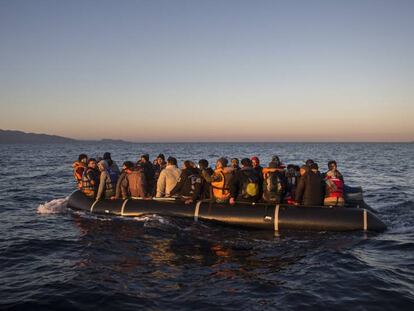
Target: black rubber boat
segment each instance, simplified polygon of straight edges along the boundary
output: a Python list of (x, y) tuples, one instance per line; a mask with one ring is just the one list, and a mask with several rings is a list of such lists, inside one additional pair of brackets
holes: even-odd
[(113, 215), (127, 217), (133, 217), (156, 214), (165, 216), (188, 217), (194, 218), (195, 221), (204, 220), (219, 222), (235, 226), (277, 231), (282, 230), (347, 231), (361, 230), (382, 232), (386, 229), (386, 225), (370, 211), (366, 205), (358, 204), (354, 207), (304, 207), (281, 204), (276, 205), (264, 203), (237, 203), (233, 205), (215, 203), (208, 201), (199, 201), (194, 204), (188, 205), (177, 199), (158, 199), (146, 200), (140, 199), (118, 200), (104, 200), (96, 201), (87, 197), (80, 191), (76, 191), (69, 196), (68, 207), (74, 210), (79, 210), (96, 214)]

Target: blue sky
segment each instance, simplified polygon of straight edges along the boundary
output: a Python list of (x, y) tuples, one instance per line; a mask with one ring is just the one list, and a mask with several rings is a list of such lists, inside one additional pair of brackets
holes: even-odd
[(78, 138), (119, 138), (136, 141), (414, 141), (414, 1), (142, 1), (8, 1), (0, 0), (0, 128), (48, 133)]

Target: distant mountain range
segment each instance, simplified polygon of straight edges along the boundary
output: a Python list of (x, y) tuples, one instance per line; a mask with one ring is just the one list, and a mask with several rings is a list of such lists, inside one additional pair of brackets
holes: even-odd
[[(9, 130), (0, 130), (0, 144), (32, 143), (37, 144), (46, 143), (51, 144), (85, 142), (98, 142), (96, 141), (92, 141), (78, 140), (70, 138), (54, 135), (27, 133), (21, 131)], [(112, 143), (124, 143), (127, 141), (119, 140), (107, 139), (103, 139), (99, 141), (99, 142)]]

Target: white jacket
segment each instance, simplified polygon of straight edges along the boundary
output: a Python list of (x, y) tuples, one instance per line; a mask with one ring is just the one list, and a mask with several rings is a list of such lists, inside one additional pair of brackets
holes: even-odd
[(159, 176), (157, 183), (157, 188), (156, 197), (169, 197), (171, 191), (175, 186), (176, 185), (181, 173), (181, 170), (174, 165), (167, 165), (165, 169), (162, 170)]

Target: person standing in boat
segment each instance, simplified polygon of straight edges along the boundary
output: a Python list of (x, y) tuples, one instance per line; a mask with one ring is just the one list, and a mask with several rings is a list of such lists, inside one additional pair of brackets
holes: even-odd
[(107, 161), (105, 160), (101, 160), (98, 164), (98, 168), (100, 172), (100, 178), (98, 192), (96, 198), (96, 200), (105, 199), (109, 199), (113, 196), (115, 195), (115, 190), (118, 178), (118, 174), (110, 169)]
[(91, 198), (95, 198), (99, 185), (99, 177), (100, 173), (97, 167), (96, 161), (93, 157), (88, 160), (88, 166), (84, 172), (82, 178), (82, 186), (81, 190), (87, 197)]
[(177, 160), (173, 157), (169, 157), (167, 160), (167, 164), (165, 168), (160, 173), (159, 177), (157, 181), (157, 186), (156, 197), (170, 197), (171, 190), (175, 187), (181, 174), (181, 170), (177, 166)]
[(187, 160), (184, 161), (182, 170), (180, 176), (176, 185), (170, 192), (171, 196), (177, 196), (183, 199), (187, 205), (195, 201), (200, 198), (201, 192), (201, 181), (202, 177), (200, 175), (199, 170), (195, 166), (195, 164), (191, 161)]
[(304, 173), (300, 178), (296, 192), (295, 205), (313, 206), (319, 206), (323, 205), (325, 190), (325, 182), (322, 176), (318, 170), (318, 166), (317, 163), (312, 163), (309, 167), (309, 171)]
[(337, 165), (336, 161), (328, 161), (328, 171), (323, 175), (326, 183), (324, 205), (331, 206), (344, 206), (345, 203), (344, 198), (344, 180), (342, 175), (337, 169)]
[(258, 172), (252, 166), (252, 162), (249, 158), (245, 158), (241, 160), (242, 167), (239, 171), (235, 172), (235, 174), (231, 184), (230, 191), (231, 195), (230, 196), (229, 203), (233, 205), (236, 201), (247, 202), (256, 202), (260, 199), (261, 195), (260, 190), (260, 181), (261, 179)]
[(78, 157), (78, 161), (75, 161), (72, 166), (73, 168), (73, 172), (75, 180), (77, 184), (78, 189), (81, 189), (82, 187), (82, 177), (87, 167), (87, 163), (88, 159), (86, 154), (80, 154)]
[(208, 166), (210, 165), (206, 159), (200, 159), (198, 163), (201, 177), (202, 175), (201, 194), (201, 199), (210, 199), (211, 197), (211, 184), (203, 177), (203, 173), (202, 173), (204, 170), (204, 174), (211, 178), (214, 172), (212, 168)]
[(209, 175), (208, 171), (204, 170), (201, 171), (202, 176), (206, 182), (211, 184), (212, 200), (218, 203), (225, 203), (229, 201), (230, 195), (230, 187), (232, 180), (234, 176), (234, 170), (232, 167), (228, 167), (228, 160), (223, 157), (217, 160), (215, 169), (212, 175)]

